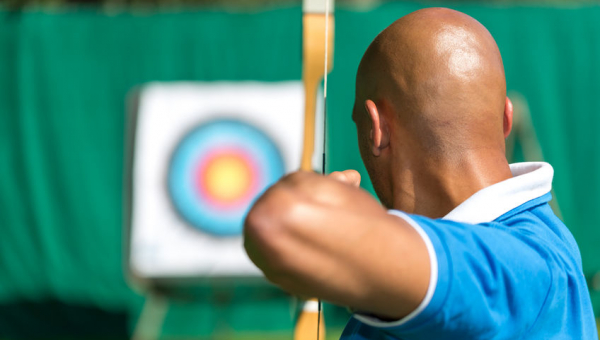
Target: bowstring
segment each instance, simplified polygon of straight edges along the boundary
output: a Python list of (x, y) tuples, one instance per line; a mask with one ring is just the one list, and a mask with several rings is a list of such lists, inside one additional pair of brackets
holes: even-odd
[[(325, 0), (325, 41), (324, 66), (323, 103), (323, 156), (322, 173), (325, 174), (326, 159), (325, 157), (326, 151), (326, 147), (327, 109), (327, 100), (328, 78), (328, 58), (329, 50), (328, 52), (329, 44), (329, 26), (330, 4), (330, 0)], [(319, 309), (320, 307), (320, 299), (319, 301)]]
[[(330, 0), (325, 0), (326, 4), (325, 9), (325, 51), (324, 56), (325, 58), (324, 63), (323, 106), (323, 144), (322, 167), (322, 174), (325, 175), (326, 173), (326, 157), (327, 113), (327, 99), (328, 77), (328, 62), (329, 34), (329, 30)], [(317, 299), (318, 301), (318, 309), (317, 332), (317, 340), (320, 340), (321, 315), (322, 311), (322, 303), (321, 299)]]

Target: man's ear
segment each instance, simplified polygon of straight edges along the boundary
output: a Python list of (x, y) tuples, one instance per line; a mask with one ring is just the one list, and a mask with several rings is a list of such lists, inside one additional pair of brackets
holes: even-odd
[(506, 138), (508, 137), (512, 129), (513, 119), (513, 105), (511, 101), (507, 96), (506, 98), (504, 112), (504, 118), (503, 122), (504, 136)]
[(365, 107), (371, 121), (370, 139), (372, 147), (372, 152), (374, 156), (379, 156), (382, 149), (386, 148), (389, 144), (390, 137), (389, 134), (389, 129), (385, 117), (381, 113), (379, 109), (376, 105), (372, 100), (369, 99), (365, 101)]

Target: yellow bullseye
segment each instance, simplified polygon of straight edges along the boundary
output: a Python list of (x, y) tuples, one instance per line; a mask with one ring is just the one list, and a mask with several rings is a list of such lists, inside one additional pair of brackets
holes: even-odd
[(225, 154), (217, 156), (209, 161), (206, 168), (203, 181), (205, 184), (206, 190), (209, 196), (224, 203), (231, 203), (243, 197), (249, 190), (252, 183), (252, 170), (247, 162), (242, 159), (238, 156), (229, 154)]

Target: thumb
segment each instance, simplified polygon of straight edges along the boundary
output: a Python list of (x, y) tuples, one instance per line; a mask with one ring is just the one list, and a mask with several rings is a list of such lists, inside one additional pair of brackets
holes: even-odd
[(359, 187), (360, 186), (361, 176), (359, 172), (355, 170), (347, 170), (343, 171), (337, 171), (330, 173), (327, 177), (337, 180), (344, 183), (355, 187)]

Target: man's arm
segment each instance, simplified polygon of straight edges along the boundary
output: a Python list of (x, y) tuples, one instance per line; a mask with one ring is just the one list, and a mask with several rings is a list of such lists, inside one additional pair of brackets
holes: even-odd
[(297, 172), (284, 178), (268, 190), (254, 205), (246, 219), (244, 233), (246, 250), (250, 258), (264, 273), (269, 280), (295, 295), (316, 297), (387, 319), (399, 319), (413, 311), (422, 301), (428, 288), (431, 268), (425, 243), (417, 231), (401, 218), (391, 215), (368, 193), (348, 183), (352, 181), (352, 173), (337, 173), (329, 178), (306, 172)]

